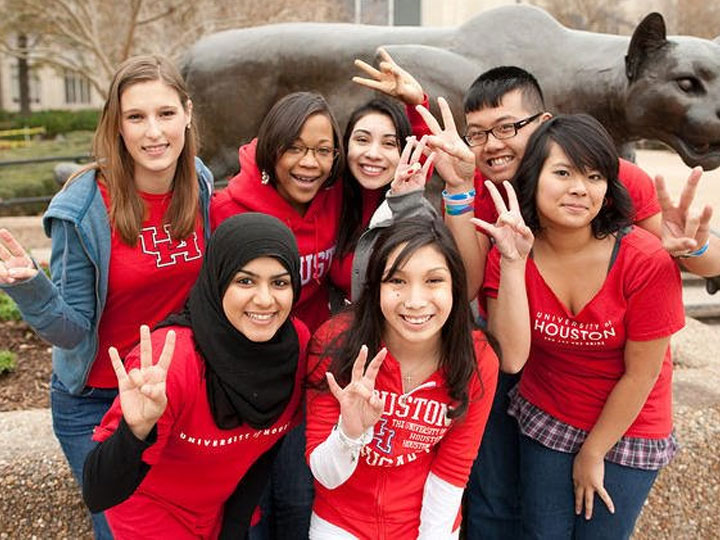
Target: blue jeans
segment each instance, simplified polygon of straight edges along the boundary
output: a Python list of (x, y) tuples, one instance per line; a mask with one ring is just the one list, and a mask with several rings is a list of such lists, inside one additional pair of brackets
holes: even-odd
[(261, 522), (251, 529), (249, 535), (250, 540), (307, 540), (314, 496), (313, 478), (305, 459), (305, 421), (288, 433), (284, 440), (273, 465), (270, 482), (262, 498), (260, 505), (263, 516)]
[(566, 453), (552, 450), (525, 436), (521, 436), (520, 447), (521, 476), (523, 480), (521, 494), (523, 539), (577, 540), (626, 539), (632, 534), (636, 520), (659, 472), (632, 468), (605, 461), (604, 486), (614, 503), (615, 513), (611, 514), (597, 494), (594, 498), (592, 518), (586, 521), (583, 515), (576, 516), (574, 510), (574, 495), (572, 475), (573, 462), (576, 454)]
[(519, 431), (516, 420), (507, 414), (509, 402), (508, 393), (519, 380), (520, 376), (500, 372), (498, 380), (498, 385), (478, 455), (473, 465), (468, 483), (466, 505), (466, 540), (514, 540), (520, 537), (521, 525), (520, 518)]
[[(83, 467), (86, 457), (97, 444), (91, 439), (94, 427), (98, 425), (118, 394), (116, 389), (86, 388), (81, 395), (72, 395), (53, 372), (51, 380), (51, 408), (54, 433), (59, 442), (76, 480), (82, 486)], [(104, 540), (113, 538), (103, 513), (91, 514), (96, 539)]]

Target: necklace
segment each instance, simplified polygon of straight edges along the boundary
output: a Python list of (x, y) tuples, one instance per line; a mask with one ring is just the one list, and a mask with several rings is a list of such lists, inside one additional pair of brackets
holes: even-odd
[[(412, 369), (408, 370), (403, 368), (401, 363), (401, 375), (404, 391), (407, 392), (418, 386), (418, 383), (422, 381), (436, 369), (437, 362), (437, 358), (431, 358), (417, 365)], [(426, 369), (430, 366), (430, 370)]]

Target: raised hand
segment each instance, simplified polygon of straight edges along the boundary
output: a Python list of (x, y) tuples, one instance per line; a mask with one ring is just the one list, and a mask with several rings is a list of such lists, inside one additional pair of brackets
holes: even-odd
[(494, 225), (477, 218), (471, 218), (472, 222), (480, 227), (495, 240), (495, 244), (500, 252), (502, 257), (507, 260), (518, 260), (525, 259), (528, 255), (534, 242), (534, 237), (531, 231), (526, 225), (521, 214), (517, 197), (512, 185), (508, 181), (502, 182), (508, 197), (509, 209), (506, 205), (496, 186), (490, 181), (486, 180), (485, 185), (492, 198), (498, 213), (498, 219)]
[(427, 137), (423, 136), (419, 141), (413, 136), (408, 139), (399, 160), (391, 186), (391, 190), (392, 194), (396, 195), (420, 189), (424, 189), (429, 170), (436, 156), (435, 152), (430, 153), (424, 164), (420, 164), (420, 159), (425, 150)]
[(0, 229), (0, 284), (12, 284), (35, 277), (38, 271), (35, 267), (30, 257), (9, 231), (5, 229)]
[(396, 99), (400, 100), (409, 105), (417, 105), (422, 103), (424, 99), (424, 93), (422, 87), (412, 75), (403, 69), (396, 63), (385, 49), (381, 47), (377, 50), (382, 59), (379, 65), (379, 70), (359, 59), (354, 60), (354, 65), (367, 74), (370, 78), (355, 76), (352, 81), (362, 86), (376, 90)]
[(109, 353), (118, 382), (118, 386), (121, 409), (126, 422), (135, 436), (139, 439), (144, 440), (165, 411), (167, 405), (166, 384), (167, 372), (174, 352), (175, 342), (175, 332), (171, 330), (167, 333), (162, 351), (156, 365), (152, 361), (152, 347), (149, 326), (143, 325), (140, 329), (140, 368), (134, 368), (127, 373), (116, 348), (110, 346)]
[(474, 155), (458, 133), (449, 105), (443, 97), (438, 97), (438, 103), (442, 117), (444, 129), (427, 108), (420, 105), (415, 108), (423, 118), (432, 134), (427, 140), (427, 146), (438, 153), (435, 159), (435, 168), (446, 183), (448, 191), (472, 189), (475, 167), (475, 160)]
[(702, 247), (708, 240), (710, 232), (710, 220), (712, 216), (712, 208), (707, 204), (700, 212), (690, 213), (690, 207), (693, 201), (698, 184), (702, 175), (702, 167), (695, 167), (691, 172), (681, 194), (678, 204), (674, 204), (667, 189), (663, 177), (659, 175), (655, 178), (658, 199), (662, 213), (662, 243), (665, 249), (673, 256), (680, 256)]
[(388, 352), (385, 348), (381, 349), (365, 368), (368, 352), (367, 346), (363, 345), (353, 365), (350, 383), (344, 389), (340, 387), (331, 373), (327, 371), (326, 375), (330, 391), (340, 404), (343, 431), (346, 436), (352, 439), (357, 439), (369, 428), (377, 423), (383, 413), (383, 401), (374, 391), (377, 374)]
[(575, 500), (575, 514), (580, 515), (584, 512), (585, 519), (589, 520), (592, 516), (595, 492), (606, 505), (610, 513), (615, 513), (614, 504), (610, 496), (604, 487), (604, 462), (602, 457), (596, 458), (585, 454), (581, 449), (576, 456), (573, 463), (573, 480)]

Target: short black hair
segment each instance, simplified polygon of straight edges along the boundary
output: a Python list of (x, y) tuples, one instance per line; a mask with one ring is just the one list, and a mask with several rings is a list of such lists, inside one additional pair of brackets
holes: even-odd
[(328, 118), (332, 126), (334, 147), (338, 152), (333, 164), (331, 173), (324, 185), (329, 185), (335, 182), (344, 169), (345, 163), (345, 153), (339, 127), (325, 99), (317, 92), (294, 92), (277, 101), (262, 121), (257, 137), (256, 162), (260, 171), (266, 171), (269, 175), (271, 185), (276, 188), (275, 167), (277, 162), (281, 155), (297, 140), (306, 121), (315, 114), (322, 114)]
[(551, 143), (557, 144), (562, 150), (575, 168), (581, 171), (596, 170), (607, 180), (606, 202), (591, 223), (593, 235), (598, 239), (613, 233), (630, 224), (633, 208), (628, 192), (618, 178), (619, 158), (614, 144), (609, 134), (595, 118), (587, 114), (557, 115), (541, 124), (530, 137), (526, 151), (513, 181), (517, 193), (522, 215), (528, 227), (535, 233), (541, 230), (536, 203), (537, 190), (540, 173), (549, 154)]
[(520, 90), (524, 104), (530, 112), (544, 112), (545, 106), (542, 91), (536, 78), (526, 70), (515, 66), (500, 66), (489, 70), (481, 74), (469, 87), (464, 98), (464, 113), (468, 113), (489, 107), (495, 108), (499, 106), (501, 101), (505, 95), (514, 90)]

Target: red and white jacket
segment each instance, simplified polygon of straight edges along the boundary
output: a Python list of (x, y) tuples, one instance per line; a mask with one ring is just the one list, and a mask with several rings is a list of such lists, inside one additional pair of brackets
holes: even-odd
[[(421, 511), (425, 512), (427, 503), (424, 491), (429, 477), (435, 476), (461, 493), (465, 486), (482, 437), (495, 390), (498, 371), (498, 359), (482, 333), (478, 331), (473, 334), (479, 377), (473, 375), (469, 387), (470, 406), (463, 417), (451, 420), (447, 418), (447, 410), (453, 406), (443, 372), (439, 370), (411, 392), (404, 394), (400, 366), (389, 352), (376, 378), (376, 387), (385, 403), (383, 416), (374, 427), (372, 440), (362, 448), (355, 470), (345, 482), (331, 490), (316, 480), (316, 493), (313, 511), (319, 518), (359, 538), (378, 539), (387, 538), (416, 540), (421, 526)], [(341, 408), (332, 394), (313, 389), (313, 385), (323, 380), (331, 359), (323, 356), (323, 350), (348, 326), (349, 316), (341, 315), (324, 324), (311, 340), (308, 359), (307, 440), (306, 456), (311, 463), (314, 450), (329, 438), (339, 418)], [(460, 522), (459, 501), (452, 507), (448, 530), (456, 530)]]

